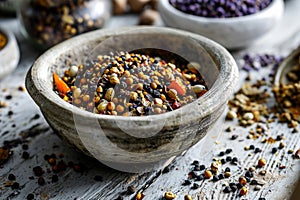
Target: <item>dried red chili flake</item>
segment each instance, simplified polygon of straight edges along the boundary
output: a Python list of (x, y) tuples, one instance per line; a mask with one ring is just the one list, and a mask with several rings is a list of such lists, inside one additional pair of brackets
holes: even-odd
[(174, 101), (172, 105), (172, 109), (175, 110), (181, 107), (181, 104), (179, 102), (175, 101)]
[(170, 85), (167, 87), (170, 89), (175, 89), (179, 95), (184, 96), (186, 94), (186, 90), (184, 86), (181, 84), (180, 84), (175, 80), (173, 81), (172, 81)]

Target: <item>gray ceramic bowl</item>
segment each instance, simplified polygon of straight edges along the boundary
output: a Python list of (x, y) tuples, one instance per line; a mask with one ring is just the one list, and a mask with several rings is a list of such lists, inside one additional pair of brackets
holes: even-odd
[[(204, 137), (220, 116), (226, 106), (227, 101), (233, 91), (238, 79), (238, 68), (232, 56), (223, 47), (208, 39), (192, 33), (167, 28), (145, 27), (129, 27), (119, 29), (94, 31), (68, 40), (50, 49), (38, 58), (29, 71), (26, 78), (26, 86), (29, 93), (41, 110), (51, 127), (65, 140), (88, 155), (94, 157), (104, 164), (121, 171), (134, 172), (148, 171), (163, 164), (166, 160), (183, 152), (195, 144)], [(64, 101), (53, 91), (52, 80), (52, 73), (55, 71), (60, 74), (68, 67), (66, 63), (79, 64), (100, 54), (108, 53), (114, 50), (118, 51), (122, 50), (127, 51), (142, 48), (164, 49), (175, 53), (191, 61), (200, 63), (197, 68), (207, 82), (209, 90), (205, 95), (193, 102), (177, 110), (157, 115), (134, 117), (99, 115), (82, 110)]]
[(254, 14), (241, 17), (227, 18), (210, 18), (202, 17), (184, 13), (178, 10), (171, 5), (168, 0), (160, 0), (159, 3), (159, 11), (164, 22), (168, 26), (185, 30), (200, 34), (209, 38), (216, 41), (227, 48), (232, 49), (249, 46), (256, 40), (267, 33), (273, 29), (280, 20), (282, 16), (284, 8), (284, 4), (282, 0), (274, 0), (268, 7), (263, 10), (259, 12)]
[(18, 45), (15, 37), (13, 33), (4, 29), (4, 28), (0, 27), (0, 33), (1, 33), (6, 36), (7, 40), (7, 42), (6, 46), (2, 49), (0, 51), (0, 79), (5, 77), (13, 71), (17, 66), (19, 62), (20, 57), (20, 53)]

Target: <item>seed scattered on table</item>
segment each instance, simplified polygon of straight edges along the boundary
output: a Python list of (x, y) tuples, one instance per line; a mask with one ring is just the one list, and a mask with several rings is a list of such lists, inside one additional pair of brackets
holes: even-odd
[(166, 200), (172, 200), (176, 198), (176, 195), (174, 193), (170, 192), (165, 192), (164, 196)]
[(259, 166), (257, 167), (264, 167), (267, 163), (265, 159), (264, 158), (260, 158), (258, 161), (257, 165)]

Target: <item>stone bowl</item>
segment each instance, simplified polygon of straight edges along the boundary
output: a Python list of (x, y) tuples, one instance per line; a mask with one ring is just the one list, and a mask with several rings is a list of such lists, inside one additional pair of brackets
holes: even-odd
[(17, 66), (19, 62), (20, 57), (20, 53), (18, 45), (15, 37), (13, 33), (4, 29), (0, 27), (0, 33), (2, 33), (7, 38), (7, 42), (3, 49), (0, 50), (0, 79), (4, 78), (5, 77), (13, 71)]
[(190, 31), (207, 37), (219, 43), (225, 47), (229, 49), (234, 49), (246, 47), (252, 44), (256, 40), (268, 32), (273, 29), (280, 20), (282, 16), (284, 8), (284, 4), (282, 0), (273, 0), (271, 4), (266, 8), (254, 14), (240, 17), (226, 18), (209, 18), (197, 16), (185, 13), (173, 7), (169, 2), (169, 0), (161, 0), (158, 7), (163, 21), (167, 26), (184, 30)]
[[(68, 40), (48, 50), (36, 60), (27, 74), (26, 81), (26, 88), (33, 99), (40, 108), (45, 118), (56, 133), (65, 141), (90, 156), (94, 157), (102, 163), (117, 170), (136, 173), (152, 170), (163, 165), (167, 160), (180, 154), (201, 140), (213, 126), (224, 110), (227, 102), (234, 90), (238, 80), (238, 69), (234, 59), (227, 50), (218, 44), (202, 36), (184, 31), (167, 28), (139, 26), (141, 27), (128, 27), (116, 29), (104, 29), (87, 33)], [(91, 59), (100, 54), (108, 53), (112, 51), (128, 51), (147, 48), (162, 49), (173, 52), (192, 62), (199, 62), (195, 66), (203, 76), (209, 88), (208, 92), (195, 101), (176, 110), (162, 114), (146, 116), (113, 116), (96, 114), (82, 110), (62, 100), (53, 90), (52, 75), (54, 71), (62, 75), (69, 64), (79, 64)]]

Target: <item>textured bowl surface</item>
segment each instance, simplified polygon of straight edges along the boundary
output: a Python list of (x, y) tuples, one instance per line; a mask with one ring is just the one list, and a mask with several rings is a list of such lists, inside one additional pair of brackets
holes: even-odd
[(282, 0), (275, 0), (266, 8), (258, 13), (241, 17), (229, 18), (208, 18), (191, 15), (180, 11), (175, 8), (170, 4), (169, 5), (169, 0), (160, 0), (159, 3), (159, 11), (164, 22), (168, 26), (185, 30), (200, 34), (214, 40), (227, 48), (232, 49), (243, 47), (250, 45), (257, 39), (265, 34), (271, 30), (277, 23), (281, 19), (283, 12), (284, 4)]
[(5, 30), (6, 29), (0, 27), (0, 32), (4, 34), (7, 38), (7, 42), (6, 46), (2, 49), (0, 51), (0, 79), (3, 78), (14, 70), (17, 66), (20, 58), (20, 54), (18, 45), (16, 40), (15, 37), (12, 32), (9, 32)]
[[(119, 29), (105, 29), (91, 32), (68, 40), (50, 49), (38, 58), (29, 71), (26, 78), (26, 86), (31, 96), (40, 108), (49, 124), (62, 138), (80, 150), (113, 168), (123, 171), (134, 172), (149, 171), (165, 162), (166, 160), (183, 152), (203, 138), (224, 110), (227, 100), (233, 91), (238, 79), (238, 69), (234, 60), (225, 48), (206, 38), (192, 33), (168, 28), (148, 27), (128, 27)], [(88, 59), (95, 58), (96, 55), (108, 53), (112, 51), (128, 51), (142, 48), (166, 49), (174, 52), (190, 61), (201, 63), (198, 69), (207, 82), (210, 89), (205, 95), (193, 102), (177, 110), (157, 115), (134, 117), (99, 115), (82, 110), (64, 101), (53, 92), (52, 79), (52, 72), (62, 74), (67, 67), (65, 63), (78, 64), (83, 63)]]
[(276, 71), (276, 73), (274, 79), (274, 85), (278, 85), (281, 83), (286, 84), (290, 83), (289, 82), (286, 76), (294, 66), (295, 66), (299, 63), (300, 51), (300, 46), (290, 53), (290, 55), (285, 58), (278, 67)]

